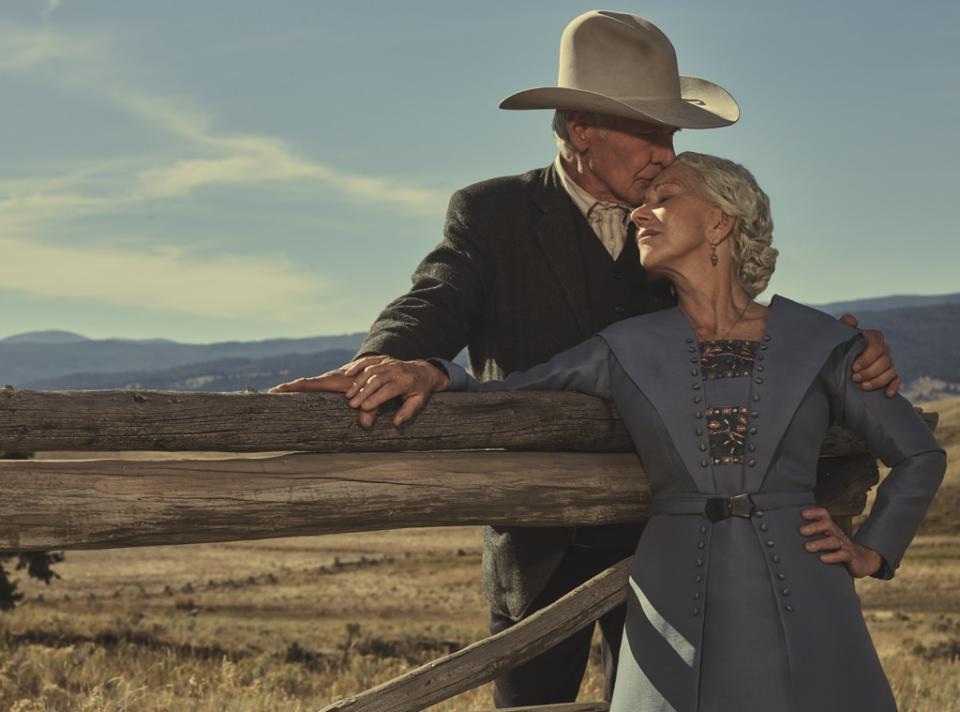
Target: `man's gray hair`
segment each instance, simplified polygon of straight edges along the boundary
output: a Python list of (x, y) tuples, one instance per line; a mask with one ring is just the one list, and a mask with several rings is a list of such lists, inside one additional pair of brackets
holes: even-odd
[(576, 154), (576, 150), (570, 142), (569, 135), (567, 128), (567, 122), (570, 118), (572, 111), (561, 109), (557, 109), (554, 114), (552, 126), (554, 137), (556, 143), (561, 157), (568, 162), (572, 162)]
[(737, 219), (731, 237), (731, 253), (740, 283), (752, 298), (765, 289), (774, 271), (778, 251), (771, 246), (773, 227), (769, 199), (750, 172), (740, 164), (715, 156), (685, 151), (677, 156), (677, 162), (689, 167), (701, 175), (706, 198), (717, 205), (726, 213)]

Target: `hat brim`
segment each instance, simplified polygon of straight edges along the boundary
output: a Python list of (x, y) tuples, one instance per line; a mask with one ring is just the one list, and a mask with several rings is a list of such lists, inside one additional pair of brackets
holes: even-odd
[(562, 87), (542, 87), (525, 90), (508, 96), (500, 102), (499, 108), (509, 110), (557, 109), (587, 111), (647, 121), (657, 124), (678, 128), (715, 128), (731, 125), (739, 119), (740, 111), (737, 102), (726, 90), (714, 83), (696, 77), (680, 76), (681, 98), (651, 99), (616, 98), (584, 90)]

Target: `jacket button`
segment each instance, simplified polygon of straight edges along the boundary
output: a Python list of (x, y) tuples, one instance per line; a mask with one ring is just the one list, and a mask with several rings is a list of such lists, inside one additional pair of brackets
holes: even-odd
[(624, 307), (620, 305), (616, 305), (614, 308), (614, 312), (618, 315), (622, 315), (625, 311)]
[(789, 612), (793, 612), (794, 611), (794, 607), (792, 605), (788, 604), (787, 604), (785, 606), (784, 604), (784, 609)]
[(700, 403), (702, 399), (701, 396), (697, 395), (693, 398), (693, 402), (696, 403)]
[(757, 366), (757, 370), (761, 372), (765, 370), (765, 368), (762, 364), (758, 364)]
[(700, 532), (701, 534), (705, 534), (707, 532), (707, 528), (705, 525), (701, 525), (700, 528)]
[(757, 359), (761, 361), (764, 360), (764, 353), (763, 355), (762, 353), (757, 355)]
[(773, 562), (776, 563), (780, 563), (782, 557), (778, 554), (774, 554), (772, 558)]
[(763, 510), (757, 510), (754, 512), (754, 516), (763, 518), (764, 514), (765, 514)]
[(705, 468), (709, 465), (709, 461), (705, 458), (700, 461), (701, 466)]
[(702, 442), (699, 446), (700, 451), (705, 452), (707, 449), (707, 445), (703, 443)]
[(693, 594), (694, 601), (695, 600), (700, 600), (701, 596), (702, 595), (698, 592), (697, 592)]
[(699, 541), (697, 546), (699, 550), (700, 549), (703, 549), (705, 545), (705, 542), (701, 540), (702, 541)]
[(754, 452), (756, 450), (756, 446), (754, 443), (750, 443), (748, 446), (748, 448), (750, 452)]
[(698, 370), (694, 368), (695, 369), (691, 369), (691, 375), (693, 376), (697, 376), (699, 372), (698, 371)]
[(771, 336), (769, 335), (764, 335), (763, 338), (764, 341), (768, 342), (771, 340)]
[(686, 341), (688, 344), (692, 344), (694, 340), (692, 337), (688, 337), (687, 336)]
[(765, 523), (761, 523), (759, 528), (764, 532), (768, 530), (768, 525), (764, 522)]
[(698, 419), (702, 419), (703, 415), (702, 411), (697, 411), (695, 414), (695, 418)]
[(754, 426), (749, 429), (749, 433), (752, 434), (756, 434), (757, 432), (757, 428)]
[(701, 558), (697, 558), (696, 561), (696, 566), (698, 567), (702, 567), (703, 563), (703, 559)]
[(755, 419), (757, 419), (759, 416), (759, 412), (755, 410), (750, 412), (750, 416)]
[(696, 348), (693, 346), (689, 346), (688, 348), (688, 352), (693, 353), (697, 352), (696, 351)]
[(775, 546), (775, 541), (773, 540), (768, 540), (767, 539), (766, 544), (769, 547), (771, 547)]
[(695, 432), (696, 435), (698, 436), (702, 436), (703, 434), (703, 429), (698, 427)]
[(781, 594), (784, 596), (788, 596), (790, 593), (790, 589), (786, 587), (781, 590)]
[(692, 385), (692, 389), (695, 390), (699, 390), (701, 387), (702, 386), (698, 383), (693, 383)]
[(786, 579), (786, 575), (782, 573), (778, 573), (777, 576), (778, 580), (782, 580), (781, 581)]
[(767, 344), (761, 344), (760, 347), (761, 350), (766, 350), (767, 348)]
[(756, 376), (755, 381), (758, 384), (762, 384), (763, 382), (763, 378), (761, 377), (757, 377)]
[(756, 402), (760, 400), (760, 395), (758, 394), (754, 394), (753, 397), (753, 401)]
[(754, 467), (756, 464), (756, 460), (754, 459), (750, 459), (747, 464), (748, 464), (749, 467)]
[(698, 616), (700, 612), (700, 610), (698, 607), (694, 607), (692, 612), (694, 616)]
[(699, 361), (699, 357), (695, 356), (694, 356), (690, 358), (690, 362), (693, 363), (698, 363)]

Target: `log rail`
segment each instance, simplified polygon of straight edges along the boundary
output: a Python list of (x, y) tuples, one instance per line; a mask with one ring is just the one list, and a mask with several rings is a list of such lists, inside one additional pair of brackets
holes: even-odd
[[(146, 452), (143, 459), (0, 460), (0, 551), (100, 548), (222, 541), (413, 527), (476, 524), (535, 526), (581, 526), (646, 520), (649, 492), (646, 478), (614, 405), (583, 394), (562, 392), (442, 393), (413, 421), (398, 430), (383, 415), (372, 430), (362, 430), (341, 396), (329, 394), (225, 394), (135, 391), (37, 392), (6, 388), (0, 391), (0, 451)], [(379, 686), (324, 708), (333, 711), (412, 712), (466, 691), (537, 655), (581, 625), (586, 625), (624, 600), (628, 559), (606, 571), (518, 625)], [(880, 476), (876, 461), (857, 436), (834, 427), (821, 448), (816, 497), (848, 531)], [(600, 702), (524, 708), (544, 712), (604, 712), (608, 705)], [(148, 452), (184, 452), (183, 460), (150, 456)], [(937, 424), (937, 413), (921, 413), (932, 430)], [(216, 452), (216, 459), (189, 455)]]

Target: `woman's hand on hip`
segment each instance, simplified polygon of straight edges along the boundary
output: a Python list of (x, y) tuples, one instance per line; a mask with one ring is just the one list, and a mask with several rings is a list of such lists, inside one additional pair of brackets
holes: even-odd
[(441, 370), (425, 360), (403, 361), (391, 358), (386, 358), (368, 365), (361, 360), (345, 370), (344, 375), (353, 379), (353, 384), (345, 393), (351, 407), (361, 409), (360, 424), (366, 428), (374, 423), (368, 415), (373, 413), (384, 403), (396, 397), (403, 398), (403, 404), (393, 418), (393, 425), (398, 426), (410, 419), (423, 408), (432, 393), (445, 390), (449, 382), (448, 376)]
[(820, 557), (821, 561), (832, 564), (843, 563), (854, 577), (865, 577), (876, 573), (882, 565), (882, 558), (878, 552), (855, 542), (835, 523), (827, 510), (819, 507), (803, 510), (801, 515), (812, 522), (800, 527), (800, 533), (805, 536), (820, 536), (805, 543), (806, 550), (812, 552), (821, 552)]

